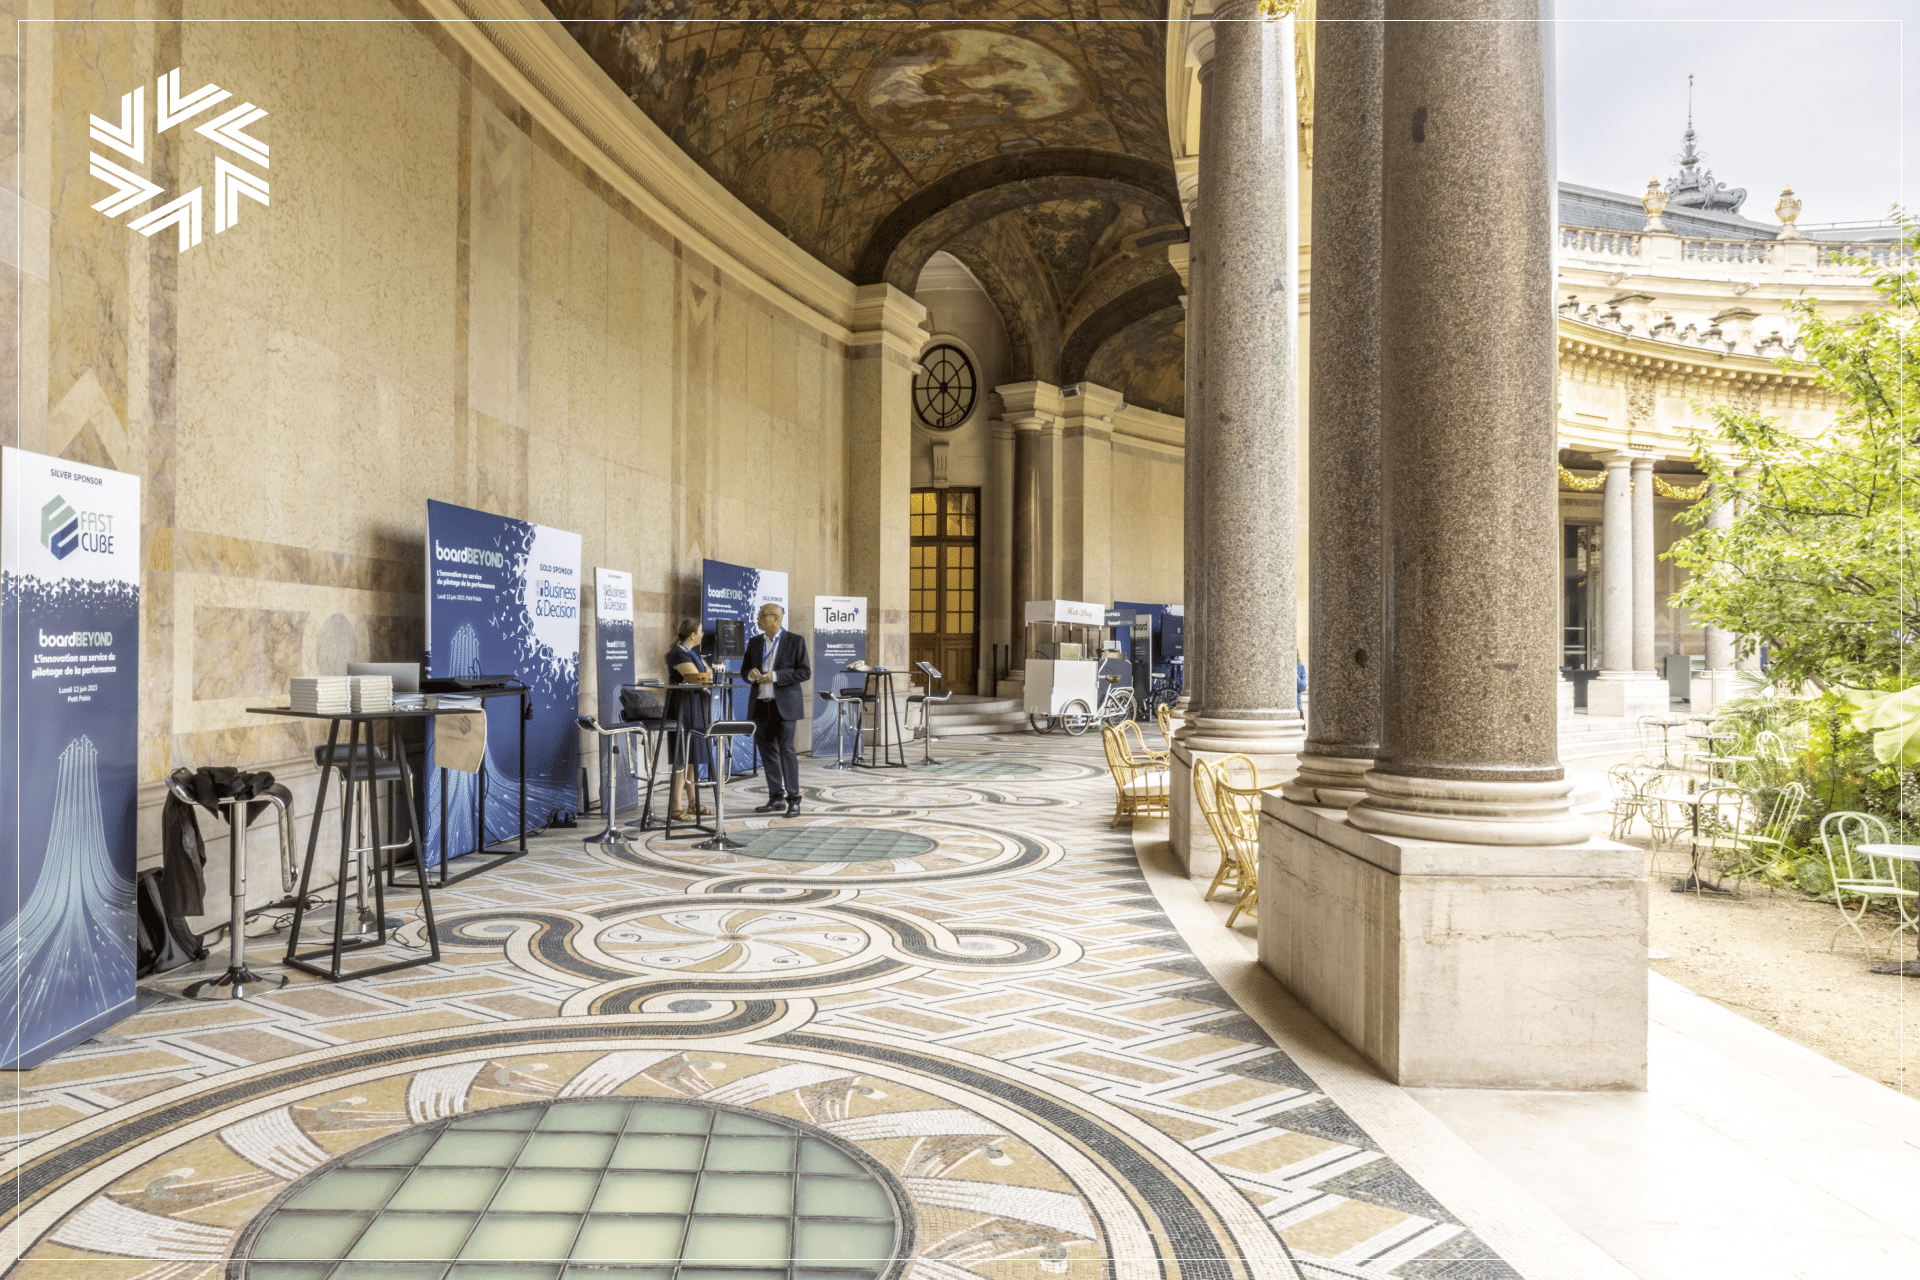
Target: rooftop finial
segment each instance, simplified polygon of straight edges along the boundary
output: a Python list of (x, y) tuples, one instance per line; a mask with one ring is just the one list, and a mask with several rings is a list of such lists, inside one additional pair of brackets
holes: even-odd
[(1687, 126), (1683, 136), (1683, 152), (1673, 159), (1681, 166), (1679, 174), (1668, 180), (1666, 188), (1672, 205), (1684, 208), (1699, 208), (1718, 212), (1737, 213), (1746, 196), (1745, 189), (1732, 189), (1715, 181), (1711, 171), (1701, 165), (1705, 157), (1697, 151), (1693, 117), (1694, 76), (1689, 74)]

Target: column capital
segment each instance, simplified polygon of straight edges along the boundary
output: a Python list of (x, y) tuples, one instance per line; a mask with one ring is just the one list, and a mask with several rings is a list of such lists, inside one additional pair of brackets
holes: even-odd
[(1608, 469), (1627, 466), (1644, 458), (1650, 462), (1650, 456), (1631, 450), (1613, 450), (1595, 455)]
[(1215, 56), (1216, 48), (1214, 33), (1210, 22), (1197, 20), (1189, 24), (1186, 46), (1186, 64), (1204, 72)]
[(1655, 462), (1654, 458), (1650, 456), (1637, 456), (1632, 459), (1632, 467), (1634, 471), (1651, 473)]

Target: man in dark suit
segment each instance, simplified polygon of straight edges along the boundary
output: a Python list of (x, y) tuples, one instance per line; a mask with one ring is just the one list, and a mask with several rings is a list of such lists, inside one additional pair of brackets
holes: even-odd
[(805, 638), (783, 630), (784, 609), (775, 603), (762, 604), (757, 616), (760, 631), (747, 645), (741, 668), (752, 687), (748, 714), (756, 726), (755, 741), (759, 748), (768, 781), (768, 801), (755, 811), (770, 814), (784, 807), (786, 816), (799, 816), (801, 801), (795, 746), (795, 728), (807, 711), (806, 695), (801, 686), (812, 677)]

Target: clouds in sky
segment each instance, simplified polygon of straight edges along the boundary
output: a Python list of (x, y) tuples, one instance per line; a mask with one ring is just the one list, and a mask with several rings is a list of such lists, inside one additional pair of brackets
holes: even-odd
[(1920, 141), (1920, 57), (1902, 66), (1905, 35), (1920, 32), (1920, 8), (1901, 0), (1829, 0), (1819, 6), (1777, 0), (1561, 0), (1557, 7), (1559, 177), (1578, 183), (1637, 195), (1651, 176), (1672, 177), (1687, 115), (1687, 76), (1695, 76), (1694, 119), (1700, 147), (1717, 180), (1749, 191), (1743, 215), (1768, 222), (1781, 187), (1790, 183), (1805, 205), (1801, 224), (1883, 218), (1895, 202), (1907, 205), (1904, 159)]

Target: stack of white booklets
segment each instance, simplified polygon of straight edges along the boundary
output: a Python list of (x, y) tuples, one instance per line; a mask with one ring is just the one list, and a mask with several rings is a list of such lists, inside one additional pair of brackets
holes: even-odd
[(349, 678), (343, 676), (337, 677), (306, 676), (292, 678), (290, 682), (290, 710), (320, 714), (345, 714), (353, 709)]
[(357, 713), (391, 711), (394, 706), (393, 682), (391, 676), (350, 676), (352, 710)]

